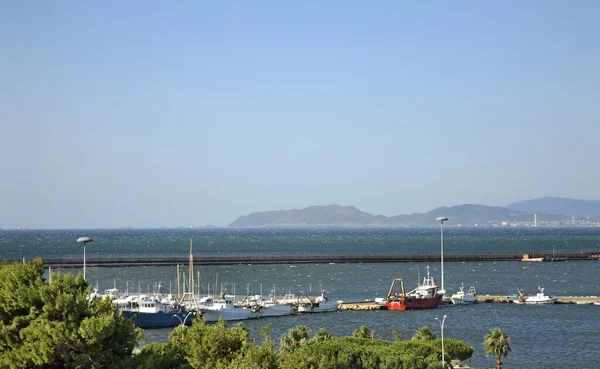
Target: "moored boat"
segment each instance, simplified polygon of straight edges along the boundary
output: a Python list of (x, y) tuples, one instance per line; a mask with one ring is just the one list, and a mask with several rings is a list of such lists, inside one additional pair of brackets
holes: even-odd
[(519, 288), (519, 295), (518, 299), (517, 299), (512, 302), (519, 304), (528, 304), (532, 305), (543, 304), (553, 304), (557, 301), (558, 297), (545, 295), (544, 288), (538, 287), (538, 291), (536, 295), (530, 296), (525, 296)]
[(214, 299), (211, 297), (205, 297), (199, 300), (199, 307), (206, 322), (216, 322), (221, 318), (226, 321), (241, 320), (245, 320), (249, 318), (251, 314), (251, 309), (235, 306), (232, 300), (226, 298), (222, 294), (220, 299)]
[(464, 285), (461, 285), (459, 291), (451, 296), (451, 302), (454, 304), (473, 304), (477, 302), (476, 293), (475, 287), (470, 287), (466, 293), (464, 291)]
[(432, 309), (438, 307), (443, 297), (443, 293), (438, 291), (438, 287), (435, 283), (429, 272), (429, 267), (427, 267), (427, 274), (423, 281), (423, 283), (413, 290), (407, 293), (405, 291), (404, 283), (402, 279), (393, 279), (386, 300), (386, 306), (388, 310), (411, 310)]
[(338, 303), (334, 301), (329, 301), (329, 299), (326, 291), (322, 290), (320, 295), (313, 299), (310, 297), (308, 302), (300, 302), (297, 309), (297, 313), (306, 313), (329, 312), (336, 311), (338, 308)]
[(139, 328), (164, 328), (175, 327), (181, 324), (190, 325), (194, 319), (198, 314), (194, 311), (189, 311), (182, 307), (174, 307), (167, 302), (155, 297), (149, 298), (143, 297), (139, 299), (135, 295), (129, 298), (114, 300), (115, 305), (128, 319), (134, 319), (135, 326)]

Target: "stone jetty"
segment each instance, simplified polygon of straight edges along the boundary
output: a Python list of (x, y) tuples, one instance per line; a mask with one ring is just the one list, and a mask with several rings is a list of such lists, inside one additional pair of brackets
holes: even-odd
[[(338, 306), (338, 310), (358, 310), (362, 311), (373, 310), (386, 310), (386, 304), (377, 303), (372, 300), (364, 300), (366, 301), (350, 302), (340, 302)], [(586, 302), (591, 303), (600, 302), (600, 296), (558, 296), (557, 304), (576, 304)], [(513, 298), (509, 298), (504, 295), (479, 295), (476, 300), (480, 303), (513, 303)], [(452, 304), (446, 303), (450, 305)]]

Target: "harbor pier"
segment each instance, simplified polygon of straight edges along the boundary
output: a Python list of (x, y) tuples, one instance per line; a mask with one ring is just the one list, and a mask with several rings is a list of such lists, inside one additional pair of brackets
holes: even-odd
[[(213, 253), (198, 253), (194, 255), (194, 263), (200, 265), (271, 264), (359, 263), (422, 262), (439, 262), (441, 253), (431, 251), (306, 251), (304, 252), (235, 252)], [(497, 250), (475, 251), (445, 251), (444, 260), (448, 262), (459, 261), (517, 261), (522, 262), (585, 260), (598, 260), (600, 256), (600, 249), (573, 249), (571, 250)], [(189, 254), (182, 254), (120, 255), (116, 254), (107, 256), (93, 255), (88, 255), (86, 262), (88, 267), (121, 267), (144, 266), (173, 266), (179, 264), (187, 264), (189, 260)], [(62, 257), (44, 258), (45, 267), (62, 268), (83, 268), (83, 259), (81, 255), (70, 255)], [(531, 261), (522, 259), (525, 253)]]

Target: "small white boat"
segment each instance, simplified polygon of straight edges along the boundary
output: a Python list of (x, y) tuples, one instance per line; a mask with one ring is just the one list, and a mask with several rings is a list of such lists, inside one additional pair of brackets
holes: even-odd
[(594, 305), (600, 306), (600, 301), (597, 301), (593, 302), (593, 306)]
[(585, 300), (583, 301), (576, 301), (575, 304), (580, 305), (590, 305), (594, 302)]
[(460, 287), (459, 291), (451, 296), (451, 302), (454, 304), (473, 304), (477, 302), (476, 293), (475, 287), (470, 287), (468, 291), (465, 294), (464, 289), (464, 284)]
[(558, 298), (554, 296), (548, 296), (544, 294), (544, 288), (538, 287), (538, 291), (536, 295), (531, 296), (527, 296), (523, 295), (521, 291), (519, 290), (520, 295), (518, 299), (513, 301), (515, 303), (521, 303), (534, 305), (541, 304), (554, 304)]
[(263, 299), (261, 295), (249, 295), (241, 305), (250, 308), (251, 312), (250, 318), (268, 317), (281, 316), (292, 315), (292, 304), (280, 304), (275, 301), (273, 295), (270, 295), (269, 299)]
[(326, 291), (321, 291), (321, 294), (314, 299), (308, 302), (300, 302), (297, 309), (297, 313), (306, 313), (329, 312), (336, 311), (338, 308), (338, 303), (334, 301), (329, 301)]

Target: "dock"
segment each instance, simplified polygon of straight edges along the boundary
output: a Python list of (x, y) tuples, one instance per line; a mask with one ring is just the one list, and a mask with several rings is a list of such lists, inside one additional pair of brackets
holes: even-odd
[[(372, 300), (364, 300), (366, 301), (348, 302), (340, 302), (338, 306), (338, 310), (357, 310), (361, 311), (376, 310), (386, 310), (386, 305), (378, 303)], [(600, 302), (600, 296), (558, 296), (557, 304), (575, 304), (583, 302), (590, 302), (588, 303)], [(477, 297), (478, 303), (512, 303), (513, 299), (503, 295), (482, 295)], [(453, 305), (450, 303), (443, 303), (442, 305)]]

